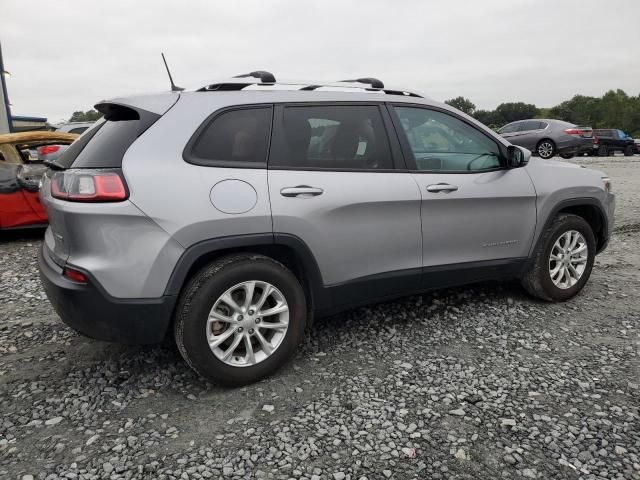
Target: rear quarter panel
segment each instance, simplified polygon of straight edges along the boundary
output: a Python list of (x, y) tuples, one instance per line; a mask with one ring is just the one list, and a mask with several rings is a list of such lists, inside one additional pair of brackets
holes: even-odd
[[(270, 233), (272, 229), (266, 168), (224, 168), (189, 164), (183, 158), (183, 152), (186, 144), (196, 130), (210, 114), (222, 107), (238, 103), (236, 95), (219, 92), (214, 94), (196, 93), (183, 95), (177, 103), (143, 135), (144, 141), (134, 142), (123, 158), (123, 170), (130, 192), (130, 200), (185, 248), (201, 241), (217, 237), (257, 233)], [(210, 199), (212, 188), (222, 180), (239, 179), (251, 185), (256, 193), (256, 203), (247, 213), (227, 214), (215, 208)]]

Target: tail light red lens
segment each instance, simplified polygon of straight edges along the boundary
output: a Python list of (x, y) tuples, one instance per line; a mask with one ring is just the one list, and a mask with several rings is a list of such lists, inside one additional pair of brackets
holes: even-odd
[(63, 276), (74, 282), (79, 283), (87, 283), (87, 278), (85, 274), (73, 268), (65, 267), (63, 270)]
[(580, 129), (574, 128), (567, 128), (569, 129), (565, 129), (564, 132), (565, 133), (569, 135), (575, 135), (579, 136), (583, 133), (582, 132)]
[(48, 145), (44, 146), (41, 146), (37, 148), (38, 154), (41, 155), (45, 155), (57, 152), (60, 148), (60, 146), (58, 145)]
[(82, 202), (117, 202), (126, 200), (128, 197), (128, 192), (124, 181), (119, 173), (111, 171), (68, 170), (54, 173), (51, 179), (51, 194), (54, 198), (71, 201)]

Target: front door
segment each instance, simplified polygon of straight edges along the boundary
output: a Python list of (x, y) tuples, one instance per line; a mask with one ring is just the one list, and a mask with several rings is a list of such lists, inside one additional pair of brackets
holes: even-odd
[(405, 134), (401, 139), (407, 156), (412, 163), (413, 175), (420, 189), (422, 200), (423, 263), (425, 283), (430, 281), (429, 272), (464, 271), (471, 281), (476, 270), (490, 273), (496, 268), (513, 265), (528, 256), (536, 223), (536, 194), (531, 181), (524, 168), (508, 169), (503, 167), (503, 152), (496, 140), (470, 123), (447, 112), (428, 108), (396, 105), (394, 117), (399, 131)]
[(388, 114), (377, 104), (316, 104), (276, 106), (268, 175), (274, 234), (295, 235), (306, 244), (317, 261), (325, 288), (332, 292), (331, 302), (335, 306), (388, 296), (418, 289), (421, 269), (422, 249), (420, 219), (420, 192), (410, 173), (396, 171), (383, 116)]

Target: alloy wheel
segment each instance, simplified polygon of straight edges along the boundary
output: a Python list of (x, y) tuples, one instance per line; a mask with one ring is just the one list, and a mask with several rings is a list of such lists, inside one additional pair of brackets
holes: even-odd
[(541, 143), (538, 147), (538, 154), (541, 158), (546, 159), (550, 158), (554, 155), (553, 154), (554, 149), (553, 144), (547, 141)]
[(266, 282), (254, 280), (240, 283), (230, 288), (217, 299), (209, 314), (206, 326), (207, 341), (211, 350), (216, 357), (228, 365), (236, 367), (252, 366), (265, 360), (273, 354), (285, 338), (289, 324), (289, 307), (283, 294), (274, 286)]
[(583, 235), (576, 230), (571, 230), (562, 234), (555, 242), (551, 250), (549, 261), (549, 273), (552, 281), (555, 286), (561, 289), (567, 289), (573, 287), (580, 279), (585, 271), (588, 260), (588, 248), (587, 243)]

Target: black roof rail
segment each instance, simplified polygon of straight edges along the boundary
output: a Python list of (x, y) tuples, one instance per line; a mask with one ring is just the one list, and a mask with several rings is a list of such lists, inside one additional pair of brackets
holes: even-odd
[(383, 91), (387, 94), (393, 95), (408, 96), (412, 97), (423, 98), (422, 96), (416, 93), (407, 91), (384, 89)]
[(342, 80), (342, 82), (349, 82), (362, 83), (371, 85), (372, 88), (378, 89), (382, 89), (384, 88), (384, 84), (381, 80), (371, 77), (365, 77), (367, 78), (362, 78), (346, 80)]
[(255, 71), (245, 74), (237, 75), (232, 78), (244, 78), (248, 77), (259, 78), (262, 83), (276, 83), (275, 76), (271, 73), (267, 71)]
[(201, 88), (196, 91), (239, 91), (252, 84), (250, 83), (220, 83), (216, 84), (212, 84)]

